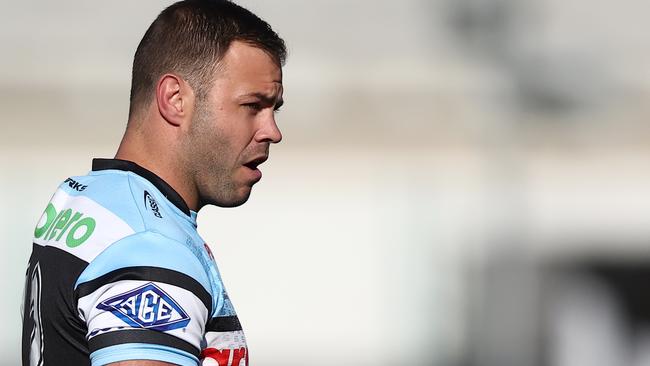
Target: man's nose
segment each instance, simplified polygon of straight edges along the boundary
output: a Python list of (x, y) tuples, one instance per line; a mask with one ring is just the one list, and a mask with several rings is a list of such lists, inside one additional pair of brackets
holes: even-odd
[(274, 114), (269, 117), (263, 121), (261, 128), (257, 131), (256, 140), (260, 142), (279, 143), (282, 139), (282, 134), (279, 128), (276, 123), (275, 119)]

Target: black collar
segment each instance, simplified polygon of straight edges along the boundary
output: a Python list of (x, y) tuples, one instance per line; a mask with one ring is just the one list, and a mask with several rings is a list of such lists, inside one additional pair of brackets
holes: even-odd
[(183, 212), (189, 216), (190, 216), (190, 210), (183, 198), (167, 183), (161, 178), (154, 173), (130, 161), (117, 159), (111, 159), (95, 158), (92, 162), (92, 171), (111, 170), (119, 170), (132, 172), (142, 177), (150, 182), (172, 203)]

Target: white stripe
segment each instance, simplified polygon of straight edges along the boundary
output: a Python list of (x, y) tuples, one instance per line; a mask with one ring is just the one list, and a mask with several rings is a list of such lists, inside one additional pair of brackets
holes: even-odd
[(109, 311), (97, 309), (98, 304), (107, 299), (133, 290), (148, 283), (152, 282), (170, 296), (187, 314), (191, 320), (186, 327), (164, 332), (175, 336), (188, 342), (199, 349), (204, 332), (208, 314), (208, 310), (200, 299), (188, 290), (169, 284), (151, 281), (131, 280), (121, 280), (102, 286), (92, 293), (78, 300), (78, 308), (81, 319), (86, 322), (88, 329), (87, 337), (93, 330), (109, 328), (111, 329), (97, 334), (103, 334), (112, 330), (117, 330), (117, 327), (129, 327), (128, 324)]
[[(124, 220), (86, 196), (72, 196), (59, 189), (52, 198), (51, 202), (55, 208), (57, 214), (67, 209), (71, 209), (73, 215), (77, 212), (83, 215), (77, 222), (89, 217), (95, 220), (95, 227), (93, 232), (83, 244), (75, 247), (68, 246), (66, 242), (74, 223), (67, 228), (62, 234), (60, 229), (52, 235), (53, 230), (48, 230), (39, 238), (34, 238), (34, 243), (44, 246), (52, 246), (61, 249), (74, 255), (87, 262), (91, 261), (109, 245), (135, 232)], [(48, 216), (44, 213), (36, 227), (44, 227)], [(86, 231), (84, 227), (81, 227), (74, 237), (78, 238)], [(57, 224), (53, 221), (52, 225)]]
[(206, 333), (205, 336), (207, 343), (207, 348), (226, 349), (238, 349), (243, 347), (247, 347), (245, 338), (244, 333), (241, 329), (237, 331), (219, 332), (213, 332), (211, 331)]

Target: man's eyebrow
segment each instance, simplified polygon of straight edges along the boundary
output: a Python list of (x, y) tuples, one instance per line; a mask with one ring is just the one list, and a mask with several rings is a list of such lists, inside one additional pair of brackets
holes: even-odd
[(262, 93), (256, 92), (252, 92), (254, 93), (249, 93), (242, 95), (242, 98), (251, 97), (255, 97), (259, 99), (265, 104), (271, 105), (275, 105), (276, 108), (280, 107), (284, 102), (282, 98), (276, 101), (276, 98), (270, 96)]

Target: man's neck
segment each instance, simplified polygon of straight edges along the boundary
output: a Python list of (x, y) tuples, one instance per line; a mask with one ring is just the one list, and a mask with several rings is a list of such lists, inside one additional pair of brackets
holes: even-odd
[(178, 161), (178, 157), (171, 157), (164, 151), (171, 151), (168, 145), (166, 149), (152, 145), (151, 140), (147, 141), (140, 133), (136, 136), (128, 131), (126, 132), (115, 156), (116, 159), (126, 160), (135, 163), (157, 175), (173, 188), (183, 199), (192, 211), (197, 211), (199, 207), (198, 200), (198, 195), (195, 187), (184, 170), (180, 161)]

